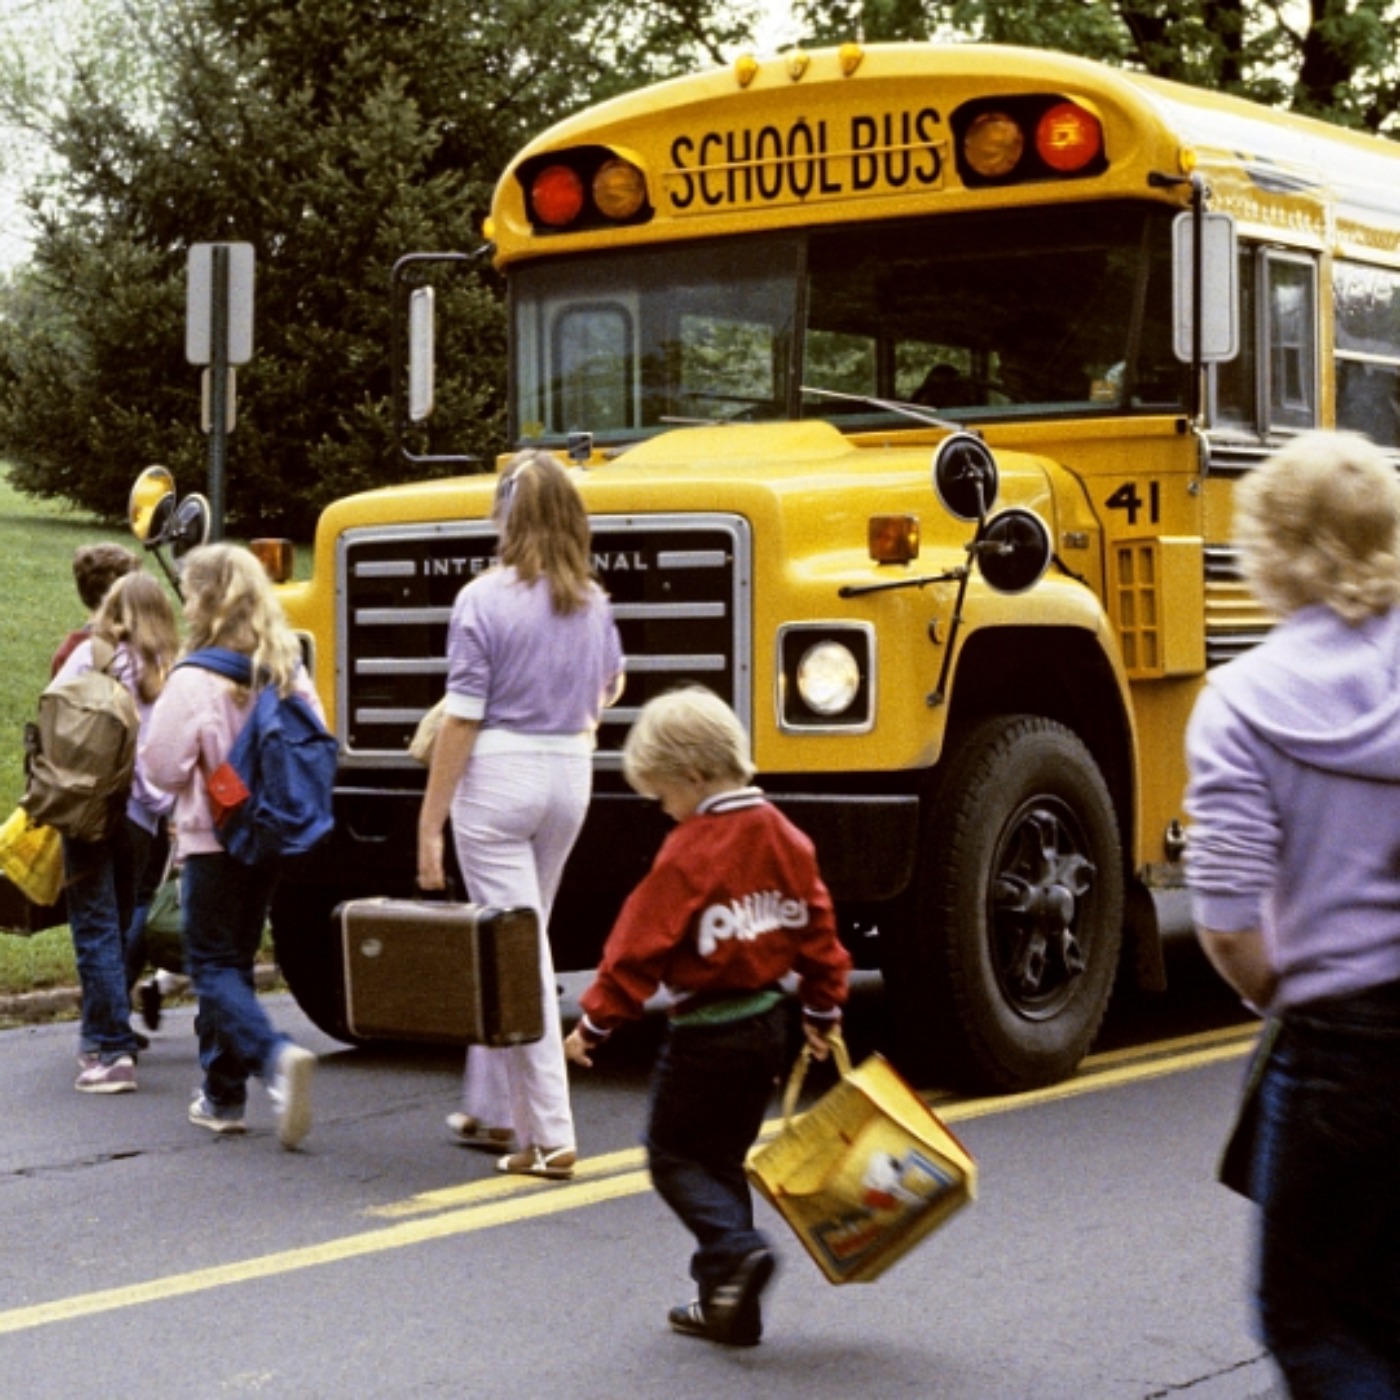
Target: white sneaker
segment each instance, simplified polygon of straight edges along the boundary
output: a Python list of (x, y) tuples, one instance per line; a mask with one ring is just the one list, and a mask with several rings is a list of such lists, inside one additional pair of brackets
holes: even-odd
[(192, 1124), (203, 1127), (217, 1134), (243, 1134), (246, 1130), (246, 1124), (241, 1110), (227, 1110), (221, 1113), (208, 1100), (202, 1092), (197, 1091), (188, 1110), (188, 1119)]
[(278, 1117), (278, 1134), (280, 1143), (289, 1150), (297, 1147), (311, 1129), (310, 1081), (316, 1064), (316, 1057), (312, 1052), (289, 1042), (283, 1046), (277, 1057), (272, 1075), (267, 1080), (268, 1093)]

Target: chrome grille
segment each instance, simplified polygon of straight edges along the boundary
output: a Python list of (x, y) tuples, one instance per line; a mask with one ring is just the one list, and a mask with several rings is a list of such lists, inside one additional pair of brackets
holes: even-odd
[[(646, 699), (687, 680), (716, 690), (749, 725), (751, 557), (750, 528), (740, 516), (708, 515), (602, 516), (591, 518), (595, 572), (612, 598), (627, 661), (628, 684), (621, 704), (604, 713), (599, 735), (599, 766), (616, 767), (625, 732)], [(445, 691), (447, 628), (456, 594), (470, 579), (490, 566), (498, 537), (486, 521), (349, 530), (340, 538), (337, 565), (339, 734), (348, 764), (364, 766), (409, 763), (406, 749), (418, 720)]]
[(1240, 568), (1238, 548), (1227, 545), (1206, 545), (1204, 553), (1206, 616), (1206, 661), (1208, 669), (1233, 659), (1257, 645), (1267, 635), (1271, 625), (1268, 615), (1245, 585)]

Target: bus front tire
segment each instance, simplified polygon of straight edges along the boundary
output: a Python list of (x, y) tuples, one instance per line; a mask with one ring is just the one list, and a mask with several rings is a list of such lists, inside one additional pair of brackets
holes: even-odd
[(1103, 1020), (1114, 983), (1122, 936), (1124, 882), (1118, 825), (1107, 787), (1088, 749), (1067, 727), (1042, 717), (1021, 715), (984, 719), (962, 734), (930, 802), (913, 917), (897, 930), (887, 963), (886, 990), (897, 1024), (896, 1056), (918, 1077), (980, 1090), (1013, 1092), (1063, 1080), (1086, 1054)]

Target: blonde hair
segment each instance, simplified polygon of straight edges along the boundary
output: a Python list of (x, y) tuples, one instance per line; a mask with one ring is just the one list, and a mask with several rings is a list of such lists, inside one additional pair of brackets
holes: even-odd
[(727, 779), (744, 784), (754, 775), (747, 736), (734, 711), (708, 688), (689, 686), (667, 692), (644, 705), (627, 736), (622, 753), (625, 779), (636, 791), (645, 793), (655, 780), (669, 781), (694, 775), (704, 780)]
[(118, 577), (111, 585), (100, 603), (92, 625), (92, 634), (116, 647), (124, 643), (138, 660), (137, 690), (141, 700), (150, 704), (160, 692), (179, 650), (179, 637), (174, 610), (161, 584), (145, 572), (133, 571)]
[(288, 693), (302, 661), (300, 644), (288, 624), (261, 563), (247, 549), (222, 542), (198, 547), (185, 558), (181, 579), (189, 628), (187, 651), (217, 645), (249, 656), (255, 678), (275, 685), (282, 696)]
[(1246, 581), (1265, 606), (1282, 617), (1314, 603), (1325, 605), (1351, 624), (1392, 608), (1400, 598), (1400, 481), (1382, 452), (1364, 436), (1352, 432), (1312, 431), (1298, 436), (1240, 482), (1236, 489), (1235, 535)]
[(530, 584), (542, 577), (548, 581), (553, 612), (560, 614), (576, 612), (586, 604), (591, 587), (591, 534), (583, 501), (564, 467), (548, 453), (534, 449), (520, 452), (507, 463), (498, 482), (492, 515), (503, 535), (499, 556), (502, 564), (512, 566), (522, 580)]

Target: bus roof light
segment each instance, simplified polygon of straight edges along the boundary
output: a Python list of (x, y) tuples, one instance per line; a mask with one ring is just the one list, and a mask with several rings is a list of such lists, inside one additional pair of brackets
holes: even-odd
[(597, 209), (608, 218), (616, 220), (630, 219), (641, 209), (646, 197), (645, 181), (641, 170), (631, 162), (620, 159), (610, 159), (603, 163), (594, 176), (592, 184), (592, 196)]
[(554, 228), (565, 228), (576, 220), (584, 207), (584, 188), (579, 175), (569, 166), (555, 163), (540, 170), (531, 184), (530, 197), (535, 216), (541, 223)]
[(1019, 123), (1006, 112), (993, 110), (981, 113), (970, 123), (963, 140), (964, 157), (972, 170), (985, 179), (997, 179), (1009, 174), (1020, 162), (1025, 147), (1025, 136)]
[(1045, 165), (1056, 172), (1067, 174), (1081, 171), (1100, 155), (1102, 148), (1102, 129), (1097, 117), (1073, 102), (1061, 102), (1050, 107), (1041, 116), (1036, 128), (1035, 141), (1036, 152)]

